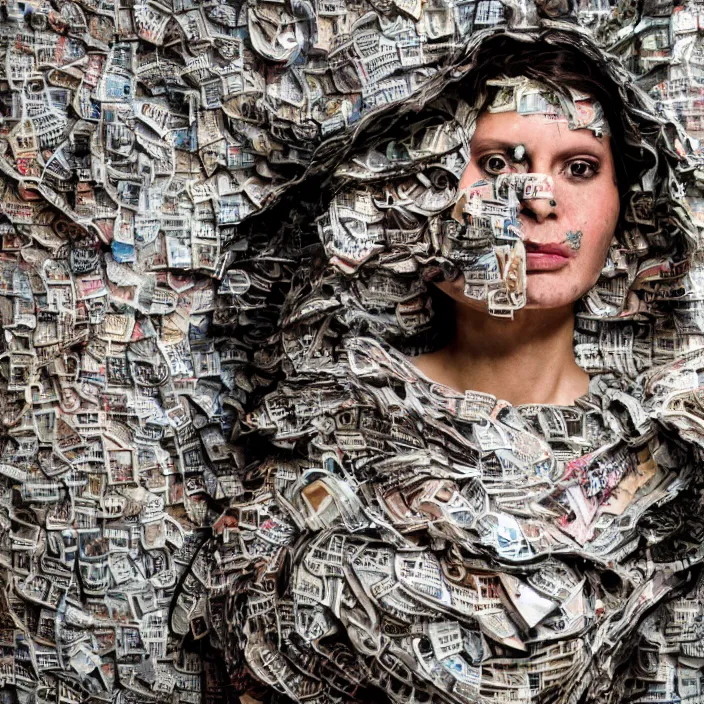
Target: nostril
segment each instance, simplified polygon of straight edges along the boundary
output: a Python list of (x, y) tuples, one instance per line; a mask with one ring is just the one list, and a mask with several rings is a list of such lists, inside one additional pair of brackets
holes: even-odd
[(539, 199), (528, 201), (522, 201), (519, 211), (519, 216), (524, 216), (531, 220), (538, 222), (542, 222), (548, 219), (557, 219), (557, 213), (549, 204), (547, 200)]
[(524, 203), (520, 208), (519, 215), (526, 217), (531, 220), (538, 220), (537, 213), (528, 205)]

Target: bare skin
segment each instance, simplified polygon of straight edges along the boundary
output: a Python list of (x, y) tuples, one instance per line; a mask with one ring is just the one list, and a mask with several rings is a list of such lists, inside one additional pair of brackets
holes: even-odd
[(456, 306), (457, 328), (458, 334), (448, 346), (437, 352), (414, 358), (414, 364), (430, 379), (459, 391), (472, 390), (494, 395), (515, 405), (535, 403), (571, 405), (575, 399), (587, 392), (589, 377), (575, 362), (572, 345), (574, 318), (571, 306), (547, 311), (524, 309), (518, 312), (513, 321), (490, 316), (469, 306)]
[[(549, 121), (540, 115), (521, 116), (516, 113), (482, 114), (471, 144), (471, 160), (459, 185), (465, 186), (500, 173), (520, 171), (548, 174), (554, 179), (555, 206), (545, 199), (522, 202), (520, 216), (527, 252), (527, 305), (511, 320), (490, 317), (483, 306), (463, 296), (464, 278), (437, 285), (455, 302), (456, 338), (444, 348), (412, 360), (427, 377), (458, 391), (473, 390), (492, 394), (515, 405), (531, 403), (569, 405), (588, 391), (589, 376), (575, 362), (573, 349), (574, 303), (594, 285), (602, 267), (618, 221), (619, 201), (615, 167), (608, 137), (597, 138), (588, 129), (570, 131), (565, 121)], [(540, 253), (540, 247), (564, 247), (561, 255)], [(579, 232), (579, 247), (574, 248), (574, 235)], [(519, 164), (514, 160), (517, 154), (525, 158)]]

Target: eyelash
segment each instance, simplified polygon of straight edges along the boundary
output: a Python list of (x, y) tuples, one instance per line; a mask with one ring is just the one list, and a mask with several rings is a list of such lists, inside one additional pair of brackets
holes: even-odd
[(577, 164), (585, 164), (591, 169), (592, 173), (587, 176), (581, 176), (573, 174), (569, 174), (568, 177), (579, 180), (587, 180), (596, 176), (599, 172), (600, 165), (598, 162), (587, 159), (578, 159), (570, 162), (566, 165), (565, 170), (568, 170), (572, 165)]
[[(488, 176), (495, 176), (501, 173), (505, 173), (504, 169), (510, 166), (510, 161), (506, 155), (502, 153), (492, 153), (484, 156), (479, 159), (479, 166)], [(566, 177), (577, 180), (587, 180), (596, 176), (599, 172), (600, 165), (599, 162), (584, 158), (580, 158), (567, 163), (565, 167), (561, 173), (569, 170), (572, 165), (577, 164), (586, 164), (591, 170), (590, 175), (579, 175), (568, 173)], [(488, 169), (487, 165), (490, 159), (495, 157), (499, 157), (504, 161), (504, 165), (503, 169), (497, 172)]]

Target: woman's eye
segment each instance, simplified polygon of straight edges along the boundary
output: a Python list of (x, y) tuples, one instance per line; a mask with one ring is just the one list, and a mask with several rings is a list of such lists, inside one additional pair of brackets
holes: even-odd
[(598, 165), (594, 163), (580, 160), (572, 162), (568, 165), (568, 171), (570, 176), (582, 179), (590, 178), (598, 173)]
[(497, 175), (506, 171), (509, 167), (507, 159), (503, 156), (499, 154), (493, 154), (483, 157), (480, 161), (481, 168), (488, 174), (493, 175)]

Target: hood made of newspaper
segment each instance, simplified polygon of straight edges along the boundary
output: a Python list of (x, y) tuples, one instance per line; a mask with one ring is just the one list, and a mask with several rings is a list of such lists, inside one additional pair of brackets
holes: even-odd
[[(303, 703), (337, 702), (620, 701), (623, 696), (682, 700), (702, 693), (700, 605), (702, 399), (699, 149), (673, 120), (698, 137), (704, 129), (699, 95), (704, 67), (699, 9), (657, 1), (501, 3), (495, 0), (295, 0), (223, 4), (186, 0), (9, 1), (0, 3), (1, 91), (0, 154), (0, 314), (3, 324), (0, 469), (0, 702), (238, 702), (240, 691), (270, 701), (272, 691)], [(509, 33), (528, 42), (543, 39), (575, 46), (612, 77), (631, 167), (620, 226), (603, 277), (579, 309), (575, 353), (593, 377), (589, 393), (573, 407), (512, 407), (485, 394), (457, 394), (421, 376), (402, 354), (438, 345), (428, 278), (451, 273), (452, 253), (427, 236), (458, 195), (452, 187), (469, 134), (456, 90), (473, 79), (477, 54), (493, 37)], [(375, 189), (403, 189), (403, 208), (387, 214)]]
[[(487, 97), (472, 78), (496, 32), (473, 34), (454, 64), (429, 79), (417, 95), (380, 111), (329, 157), (314, 186), (300, 190), (262, 219), (304, 243), (278, 323), (283, 377), (248, 417), (241, 441), (246, 450), (242, 492), (216, 522), (211, 568), (200, 567), (210, 606), (224, 626), (217, 639), (232, 664), (237, 688), (246, 691), (248, 675), (296, 702), (376, 701), (383, 695), (391, 702), (618, 702), (655, 696), (684, 697), (704, 676), (699, 667), (704, 648), (698, 623), (699, 563), (703, 560), (700, 463), (704, 434), (699, 375), (704, 367), (699, 182), (702, 153), (673, 117), (687, 114), (663, 74), (646, 95), (629, 72), (576, 29), (552, 21), (544, 31), (511, 31), (523, 41), (577, 47), (618, 89), (619, 104), (609, 106), (610, 128), (624, 135), (627, 183), (622, 184), (621, 219), (601, 279), (579, 304), (575, 358), (591, 375), (590, 392), (570, 407), (531, 405), (516, 407), (484, 393), (458, 393), (423, 376), (404, 354), (440, 345), (443, 329), (432, 307), (432, 279), (464, 273), (468, 293), (487, 300), (490, 314), (509, 315), (521, 306), (521, 291), (511, 291), (502, 266), (485, 262), (508, 241), (506, 223), (516, 222), (509, 190), (525, 197), (529, 177), (498, 179), (474, 205), (475, 218), (487, 207), (501, 222), (482, 237), (458, 225), (459, 180), (467, 165), (473, 124)], [(251, 262), (228, 270), (222, 284), (248, 282)], [(306, 227), (314, 217), (322, 248)]]

